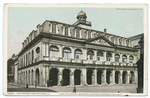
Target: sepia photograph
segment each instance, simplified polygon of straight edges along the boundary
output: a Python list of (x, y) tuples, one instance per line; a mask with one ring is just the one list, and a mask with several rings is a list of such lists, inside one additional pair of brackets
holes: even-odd
[(148, 44), (147, 19), (147, 4), (4, 4), (4, 43), (7, 43), (4, 46), (4, 64), (3, 91), (4, 95), (70, 95), (105, 95), (109, 96), (118, 95), (118, 96), (125, 95), (147, 95), (147, 89), (148, 85), (147, 80), (148, 63), (147, 56), (148, 49), (147, 42)]

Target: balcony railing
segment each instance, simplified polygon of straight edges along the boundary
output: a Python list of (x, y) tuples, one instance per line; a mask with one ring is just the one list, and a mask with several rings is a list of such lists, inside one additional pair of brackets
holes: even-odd
[[(90, 64), (105, 65), (121, 66), (135, 66), (137, 65), (133, 63), (119, 62), (105, 61), (91, 60), (85, 60), (77, 59), (65, 58), (55, 57), (43, 56), (43, 60), (52, 61), (67, 62), (77, 63)], [(35, 62), (37, 62), (41, 59), (39, 58), (37, 58), (36, 57)]]
[(82, 60), (78, 59), (72, 59), (72, 62), (75, 63), (82, 63)]

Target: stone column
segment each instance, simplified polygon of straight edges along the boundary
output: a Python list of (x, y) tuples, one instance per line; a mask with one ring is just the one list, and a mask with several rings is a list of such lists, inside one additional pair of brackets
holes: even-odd
[(82, 80), (81, 85), (87, 85), (87, 74), (86, 76), (87, 73), (86, 68), (83, 68), (82, 71), (82, 75), (83, 79), (82, 77), (83, 81)]
[(58, 29), (58, 24), (56, 24), (56, 34), (59, 34)]
[(45, 76), (45, 81), (46, 85), (45, 85), (47, 88), (48, 84), (47, 84), (49, 80), (49, 67), (47, 66), (45, 66), (45, 71), (46, 69)]
[(129, 84), (129, 82), (130, 78), (129, 80), (130, 76), (129, 78), (130, 71), (127, 71), (126, 82), (126, 84)]
[(87, 49), (83, 49), (83, 60), (87, 60)]
[(59, 58), (62, 58), (62, 46), (60, 46), (59, 49)]
[(70, 86), (74, 86), (74, 70), (76, 69), (71, 68), (70, 77)]
[(131, 55), (127, 55), (127, 63), (129, 63), (129, 56)]
[(62, 26), (63, 30), (62, 35), (65, 35), (65, 26), (64, 25)]
[(122, 62), (122, 55), (124, 54), (120, 54), (120, 58), (119, 62)]
[(104, 69), (102, 75), (102, 80), (101, 78), (102, 82), (102, 85), (105, 85), (106, 83), (106, 69)]
[(110, 76), (110, 84), (115, 84), (115, 71), (113, 69)]
[(57, 86), (61, 86), (62, 74), (62, 72), (63, 68), (59, 68), (58, 78), (58, 82)]
[(104, 56), (103, 61), (106, 61), (106, 51), (103, 52)]
[(113, 51), (112, 56), (111, 62), (115, 62), (115, 53)]
[(97, 50), (93, 50), (94, 52), (93, 60), (97, 60)]
[(122, 76), (123, 70), (120, 70), (119, 79), (119, 84), (122, 84)]
[(74, 55), (75, 49), (74, 47), (71, 47), (71, 58), (74, 59)]
[(49, 43), (47, 41), (45, 44), (45, 56), (49, 57), (47, 56), (49, 56), (48, 52), (49, 54)]
[(97, 80), (97, 69), (95, 69), (94, 72), (94, 85), (98, 85)]
[(70, 25), (68, 28), (68, 36), (71, 36), (70, 31)]
[(41, 85), (46, 86), (46, 78), (45, 80), (46, 74), (46, 66), (43, 66), (43, 77), (42, 75), (43, 79), (43, 84)]
[(45, 42), (43, 40), (42, 48), (43, 50), (42, 53), (43, 51), (42, 55), (45, 56), (45, 52), (46, 52), (45, 48), (46, 48), (45, 46)]

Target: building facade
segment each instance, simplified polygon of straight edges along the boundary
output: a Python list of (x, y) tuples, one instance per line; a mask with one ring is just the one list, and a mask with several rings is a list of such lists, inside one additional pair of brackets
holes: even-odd
[(25, 40), (22, 44), (22, 49), (18, 55), (18, 71), (17, 82), (21, 84), (35, 85), (42, 86), (71, 86), (78, 85), (82, 86), (93, 85), (110, 85), (133, 84), (137, 83), (137, 64), (136, 66), (137, 58), (137, 49), (134, 47), (132, 39), (119, 36), (107, 33), (106, 29), (103, 31), (99, 31), (91, 29), (91, 22), (87, 21), (87, 15), (81, 10), (77, 16), (77, 21), (72, 25), (55, 21), (51, 21), (47, 20), (41, 25), (37, 25), (37, 31), (33, 30)]

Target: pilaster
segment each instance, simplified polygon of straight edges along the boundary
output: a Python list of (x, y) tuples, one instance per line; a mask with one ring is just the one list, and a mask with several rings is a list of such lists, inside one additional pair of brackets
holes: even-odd
[(70, 78), (70, 86), (74, 86), (74, 70), (76, 69), (72, 68), (71, 67)]
[(102, 85), (106, 85), (106, 69), (104, 69), (102, 75)]
[(61, 86), (62, 74), (62, 72), (63, 68), (59, 68), (58, 79), (58, 86)]

